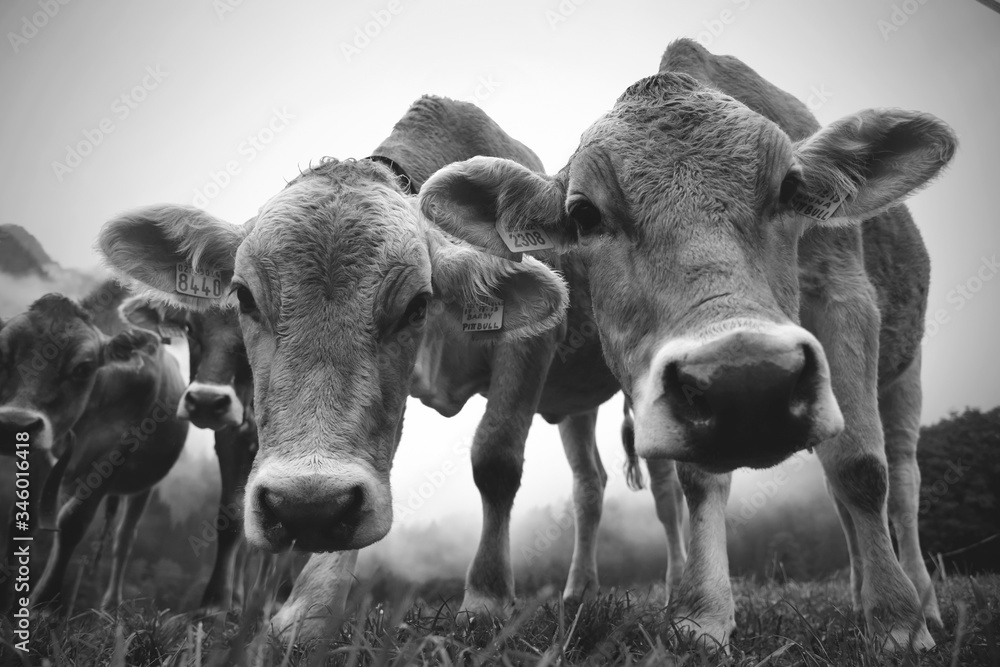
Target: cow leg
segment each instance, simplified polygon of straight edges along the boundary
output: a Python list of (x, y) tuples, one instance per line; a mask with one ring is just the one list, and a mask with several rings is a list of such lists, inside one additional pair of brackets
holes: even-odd
[(509, 615), (514, 599), (514, 576), (510, 558), (509, 529), (510, 513), (521, 479), (525, 441), (538, 403), (554, 350), (552, 338), (544, 337), (526, 342), (498, 346), (494, 354), (487, 408), (475, 434), (471, 454), (474, 481), (480, 492), (483, 509), (483, 522), (480, 544), (467, 574), (465, 595), (459, 613), (460, 619), (469, 620), (469, 615), (486, 614), (502, 618)]
[(234, 584), (237, 553), (242, 542), (242, 493), (247, 481), (254, 456), (242, 428), (229, 427), (215, 433), (215, 448), (219, 462), (221, 485), (219, 505), (215, 525), (218, 533), (216, 555), (212, 573), (204, 591), (200, 606), (203, 610), (226, 611), (233, 607)]
[[(82, 498), (80, 493), (73, 494), (60, 510), (57, 520), (57, 532), (46, 565), (36, 587), (32, 600), (32, 605), (44, 605), (58, 602), (63, 582), (73, 553), (89, 527), (106, 492), (103, 487), (98, 487)], [(89, 489), (80, 481), (80, 489)]]
[(833, 499), (835, 507), (839, 517), (848, 547), (850, 564), (850, 580), (853, 612), (858, 613), (863, 613), (862, 597), (863, 573), (863, 557), (861, 552), (857, 534), (849, 509), (836, 496), (827, 480), (827, 489)]
[(566, 455), (573, 473), (574, 481), (573, 493), (575, 528), (575, 544), (570, 570), (563, 597), (568, 602), (579, 602), (587, 594), (593, 595), (599, 588), (597, 568), (597, 534), (601, 517), (604, 492), (607, 480), (607, 475), (596, 447), (595, 432), (597, 414), (596, 410), (567, 417), (559, 423), (559, 430)]
[(668, 559), (665, 582), (666, 586), (666, 598), (664, 602), (669, 603), (672, 591), (680, 585), (687, 560), (683, 528), (684, 497), (675, 461), (667, 459), (647, 459), (646, 463), (650, 476), (650, 483), (655, 502), (658, 517), (665, 529), (668, 551)]
[(887, 506), (889, 478), (884, 435), (878, 412), (877, 375), (880, 318), (872, 296), (866, 299), (828, 301), (808, 313), (814, 320), (810, 328), (821, 342), (830, 365), (833, 390), (844, 417), (845, 429), (838, 437), (817, 447), (816, 452), (823, 466), (834, 495), (848, 510), (855, 528), (862, 559), (862, 605), (869, 630), (877, 635), (886, 650), (910, 645), (911, 631), (913, 648), (920, 650), (933, 648), (934, 642), (926, 627), (916, 590), (896, 559), (889, 532)]
[(690, 510), (690, 550), (671, 610), (672, 619), (681, 635), (694, 634), (695, 639), (713, 648), (726, 645), (735, 626), (734, 614), (735, 608), (730, 583), (726, 536), (725, 510), (730, 490), (731, 474), (711, 474), (691, 464), (678, 463), (677, 467), (679, 479)]
[(316, 553), (311, 556), (297, 578), (288, 599), (271, 621), (273, 631), (286, 641), (290, 639), (297, 626), (296, 642), (317, 639), (331, 639), (337, 636), (345, 611), (347, 597), (354, 579), (353, 575), (359, 550), (344, 552)]
[(101, 608), (105, 610), (116, 608), (121, 604), (127, 562), (131, 552), (137, 530), (138, 523), (145, 510), (151, 494), (151, 488), (136, 494), (127, 496), (124, 501), (125, 511), (116, 531), (109, 585), (102, 600)]
[(904, 373), (889, 387), (882, 392), (878, 403), (884, 430), (889, 471), (889, 514), (897, 539), (900, 564), (922, 598), (927, 600), (923, 610), (926, 618), (940, 627), (942, 623), (934, 586), (925, 564), (920, 546), (918, 530), (919, 498), (921, 475), (917, 460), (917, 446), (919, 437), (922, 390), (920, 380), (920, 360), (919, 355)]

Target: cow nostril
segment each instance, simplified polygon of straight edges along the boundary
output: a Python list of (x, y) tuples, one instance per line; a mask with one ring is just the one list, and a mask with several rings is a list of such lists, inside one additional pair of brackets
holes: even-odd
[(15, 414), (13, 415), (6, 415), (0, 419), (0, 429), (11, 432), (27, 432), (34, 435), (44, 427), (44, 422), (41, 417), (31, 414)]
[(208, 406), (213, 410), (218, 411), (227, 410), (231, 403), (231, 398), (227, 395), (223, 394), (215, 397), (208, 401)]
[(694, 425), (706, 425), (710, 423), (715, 413), (707, 395), (708, 385), (707, 381), (685, 371), (678, 362), (671, 362), (666, 366), (663, 377), (664, 387), (664, 393), (672, 410), (677, 418)]
[(211, 393), (189, 391), (184, 397), (185, 406), (189, 412), (205, 411), (212, 412), (223, 412), (229, 408), (232, 402), (231, 398), (228, 394), (211, 392)]
[(816, 380), (819, 376), (819, 363), (816, 351), (807, 344), (801, 344), (802, 362), (793, 383), (789, 401), (789, 410), (794, 417), (804, 417), (817, 399), (817, 393)]

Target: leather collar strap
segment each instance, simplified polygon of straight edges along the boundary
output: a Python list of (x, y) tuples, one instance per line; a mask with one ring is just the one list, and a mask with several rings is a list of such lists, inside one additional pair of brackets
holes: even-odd
[(396, 175), (405, 193), (412, 195), (417, 195), (419, 190), (406, 172), (398, 163), (387, 157), (379, 155), (373, 155), (363, 159), (382, 163), (390, 168)]

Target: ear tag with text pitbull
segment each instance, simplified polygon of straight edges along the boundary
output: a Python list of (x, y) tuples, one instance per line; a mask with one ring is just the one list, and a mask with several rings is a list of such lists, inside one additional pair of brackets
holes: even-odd
[(546, 231), (535, 225), (528, 225), (515, 230), (505, 230), (498, 220), (496, 224), (497, 233), (511, 252), (520, 253), (555, 248), (554, 244)]
[(462, 326), (462, 331), (470, 333), (501, 330), (503, 325), (504, 303), (502, 299), (487, 299), (482, 303), (468, 305), (463, 309)]
[(223, 296), (223, 289), (220, 271), (207, 271), (203, 269), (195, 270), (190, 264), (180, 263), (176, 265), (175, 292), (199, 298), (218, 299)]
[(830, 219), (847, 197), (844, 195), (840, 195), (834, 192), (822, 192), (814, 194), (805, 192), (800, 188), (793, 196), (790, 201), (791, 207), (800, 214), (824, 222)]
[(160, 324), (157, 326), (161, 338), (169, 340), (182, 339), (186, 338), (186, 332), (180, 327), (170, 324)]

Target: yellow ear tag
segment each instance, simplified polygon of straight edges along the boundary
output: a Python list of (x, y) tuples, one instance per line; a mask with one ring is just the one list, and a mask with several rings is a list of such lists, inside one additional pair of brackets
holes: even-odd
[(220, 299), (223, 294), (221, 271), (207, 271), (203, 269), (195, 270), (190, 264), (178, 263), (176, 267), (175, 292), (197, 298), (214, 299)]
[(795, 194), (790, 201), (791, 208), (800, 214), (824, 222), (830, 219), (847, 197), (836, 193), (825, 192), (814, 194), (804, 192), (800, 189)]
[(464, 306), (462, 321), (462, 331), (469, 333), (501, 330), (503, 325), (504, 303), (502, 299), (493, 299), (489, 298), (480, 303)]
[(510, 251), (520, 253), (555, 248), (554, 244), (547, 232), (537, 225), (531, 225), (508, 231), (497, 222), (496, 231)]

